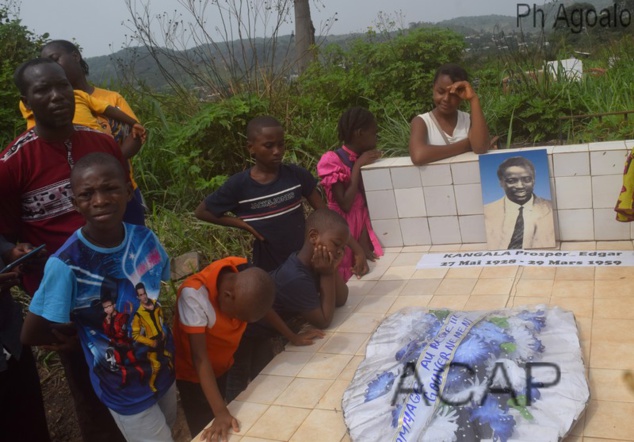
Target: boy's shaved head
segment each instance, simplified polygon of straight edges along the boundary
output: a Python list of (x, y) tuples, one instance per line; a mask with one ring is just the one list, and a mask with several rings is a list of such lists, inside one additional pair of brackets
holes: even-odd
[(348, 223), (346, 221), (342, 216), (332, 210), (323, 208), (324, 209), (317, 209), (310, 214), (306, 220), (306, 232), (309, 232), (312, 228), (319, 232), (324, 232), (328, 230), (349, 229)]
[(248, 315), (248, 322), (255, 322), (261, 319), (272, 306), (275, 298), (275, 285), (271, 276), (261, 268), (253, 267), (241, 271), (237, 275), (235, 289), (237, 307)]
[(127, 181), (127, 174), (119, 160), (110, 154), (102, 152), (96, 152), (86, 155), (76, 162), (71, 172), (70, 179), (71, 189), (74, 184), (74, 182), (81, 173), (87, 169), (94, 166), (104, 166), (115, 172), (117, 176), (120, 176), (122, 180)]
[(271, 127), (282, 127), (282, 124), (275, 118), (271, 116), (258, 116), (249, 121), (246, 128), (247, 136), (247, 141), (252, 141), (260, 132), (262, 128)]

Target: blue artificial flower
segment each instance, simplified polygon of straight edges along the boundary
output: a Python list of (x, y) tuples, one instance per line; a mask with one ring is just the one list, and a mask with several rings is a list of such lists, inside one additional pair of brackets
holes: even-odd
[(535, 312), (531, 312), (527, 310), (524, 310), (517, 315), (517, 317), (523, 320), (531, 323), (536, 332), (540, 332), (545, 325), (546, 321), (545, 313), (542, 309)]
[(489, 358), (491, 351), (490, 346), (480, 338), (474, 335), (470, 335), (465, 339), (464, 339), (456, 351), (453, 361), (454, 362), (465, 364), (475, 370), (475, 365), (484, 362)]
[(365, 393), (365, 401), (363, 402), (368, 402), (386, 394), (390, 391), (395, 379), (395, 375), (391, 372), (388, 371), (378, 375), (376, 379), (373, 380), (369, 383)]
[(400, 414), (403, 407), (403, 405), (402, 404), (398, 404), (393, 408), (392, 413), (392, 418), (391, 425), (393, 428), (397, 428), (399, 423)]
[(417, 360), (420, 354), (426, 343), (424, 340), (412, 340), (405, 346), (398, 351), (395, 356), (396, 361), (404, 363)]
[(473, 409), (470, 418), (470, 422), (478, 421), (483, 425), (488, 425), (493, 431), (493, 441), (507, 442), (511, 436), (516, 423), (512, 415), (508, 414), (508, 406), (502, 408), (498, 401), (493, 396), (488, 395), (484, 403), (480, 406)]
[[(474, 379), (475, 373), (471, 372), (467, 369), (463, 367), (455, 365), (450, 366), (446, 376), (446, 380), (445, 387), (448, 392), (456, 392), (461, 391), (470, 386)], [(474, 369), (470, 367), (472, 370)]]
[(497, 353), (501, 344), (508, 342), (513, 342), (513, 338), (500, 327), (490, 322), (483, 321), (472, 328), (470, 333), (476, 336), (484, 342), (488, 344), (492, 350)]
[(530, 348), (536, 352), (543, 352), (545, 349), (544, 345), (542, 344), (541, 340), (533, 336), (533, 339), (530, 344), (529, 343)]

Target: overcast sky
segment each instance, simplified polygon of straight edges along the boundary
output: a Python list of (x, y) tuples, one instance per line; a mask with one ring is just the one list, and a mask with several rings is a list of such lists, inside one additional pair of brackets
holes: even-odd
[[(131, 17), (124, 0), (22, 0), (20, 16), (22, 23), (37, 34), (49, 33), (52, 39), (76, 40), (82, 47), (83, 55), (89, 57), (110, 54), (120, 49), (130, 31), (123, 25)], [(406, 26), (411, 22), (427, 21), (435, 22), (461, 16), (495, 14), (515, 16), (517, 3), (511, 0), (346, 0), (311, 0), (311, 13), (314, 25), (318, 32), (329, 19), (336, 16), (337, 20), (330, 29), (329, 34), (340, 34), (352, 32), (364, 32), (376, 23), (380, 11), (395, 17)], [(181, 3), (193, 2), (198, 4), (199, 0), (131, 0), (139, 5), (147, 2), (152, 13), (156, 14), (166, 11), (183, 10)], [(211, 15), (207, 18), (210, 29), (218, 25), (216, 16)], [(293, 24), (289, 23), (282, 35), (291, 33)], [(253, 0), (260, 3), (266, 0)], [(187, 21), (189, 17), (182, 16)], [(535, 2), (540, 4), (544, 0)]]

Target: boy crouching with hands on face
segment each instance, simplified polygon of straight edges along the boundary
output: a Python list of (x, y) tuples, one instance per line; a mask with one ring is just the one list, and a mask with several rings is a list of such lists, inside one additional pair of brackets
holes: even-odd
[[(154, 314), (151, 329), (147, 326), (139, 332), (146, 336), (160, 335), (165, 350), (151, 361), (151, 347), (132, 340), (128, 333), (141, 306), (134, 286), (142, 283), (158, 314), (160, 305), (158, 298), (162, 282), (170, 279), (170, 269), (168, 256), (154, 233), (145, 227), (123, 223), (123, 216), (132, 194), (132, 188), (126, 172), (118, 159), (106, 153), (90, 153), (76, 162), (70, 176), (73, 206), (85, 218), (85, 225), (74, 232), (70, 237), (47, 261), (43, 279), (31, 302), (22, 332), (22, 342), (29, 345), (47, 345), (59, 351), (70, 348), (78, 335), (90, 372), (90, 379), (96, 395), (109, 410), (121, 432), (128, 442), (154, 441), (172, 442), (171, 428), (176, 420), (176, 392), (172, 359), (173, 341), (169, 328), (162, 320), (162, 315)], [(108, 323), (108, 317), (120, 312), (115, 331)], [(113, 331), (122, 334), (114, 342)], [(147, 382), (152, 375), (152, 386)]]
[[(187, 278), (178, 290), (177, 297), (178, 307), (173, 328), (176, 342), (176, 376), (182, 404), (191, 434), (194, 436), (204, 429), (201, 439), (218, 441), (227, 439), (229, 430), (239, 431), (238, 422), (230, 413), (225, 404), (225, 392), (226, 374), (233, 363), (233, 357), (248, 322), (259, 321), (271, 308), (275, 295), (275, 286), (268, 273), (257, 267), (247, 268), (246, 258), (229, 257), (214, 262), (201, 271)], [(204, 428), (214, 419), (210, 428)]]
[[(276, 293), (273, 308), (268, 311), (263, 320), (248, 326), (240, 344), (240, 349), (235, 356), (236, 360), (228, 375), (227, 395), (233, 400), (275, 356), (272, 338), (281, 335), (293, 345), (311, 345), (315, 339), (325, 337), (322, 330), (330, 326), (336, 308), (345, 305), (348, 295), (348, 288), (337, 269), (344, 255), (344, 251), (350, 235), (348, 225), (344, 218), (330, 209), (317, 209), (310, 214), (306, 220), (305, 237), (303, 245), (299, 251), (292, 253), (282, 265), (270, 273), (275, 283)], [(297, 318), (313, 327), (296, 334), (286, 322)]]

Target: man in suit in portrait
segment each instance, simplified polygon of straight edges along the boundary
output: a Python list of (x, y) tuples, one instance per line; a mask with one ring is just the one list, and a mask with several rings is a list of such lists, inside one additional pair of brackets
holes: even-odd
[(510, 249), (546, 248), (555, 246), (554, 225), (552, 202), (547, 199), (541, 198), (533, 193), (535, 182), (535, 168), (532, 162), (524, 157), (517, 156), (509, 158), (502, 162), (496, 170), (500, 185), (505, 190), (505, 196), (484, 206), (484, 213), (487, 236), (488, 248), (493, 250)]

